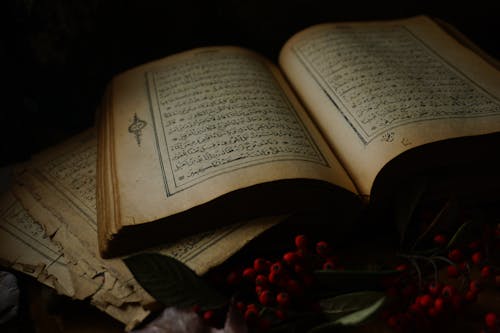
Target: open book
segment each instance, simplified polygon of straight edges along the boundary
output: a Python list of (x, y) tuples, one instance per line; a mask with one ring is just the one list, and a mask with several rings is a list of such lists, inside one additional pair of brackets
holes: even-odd
[[(329, 24), (314, 26), (296, 34), (282, 47), (278, 67), (258, 54), (238, 47), (210, 47), (191, 50), (134, 68), (114, 78), (103, 100), (99, 116), (98, 173), (97, 178), (99, 251), (106, 257), (122, 254), (244, 218), (327, 207), (335, 215), (362, 208), (362, 201), (382, 206), (389, 204), (404, 180), (420, 174), (437, 174), (437, 188), (444, 184), (479, 190), (498, 185), (494, 165), (498, 165), (500, 118), (500, 71), (486, 60), (458, 41), (426, 16), (397, 21)], [(486, 178), (483, 184), (477, 180), (467, 181), (471, 175)]]

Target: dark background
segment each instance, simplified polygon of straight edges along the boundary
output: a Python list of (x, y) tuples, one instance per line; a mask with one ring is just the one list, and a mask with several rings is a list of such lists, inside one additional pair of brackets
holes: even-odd
[(500, 1), (466, 1), (454, 2), (432, 1), (365, 1), (247, 0), (243, 1), (229, 0), (204, 1), (198, 0), (165, 1), (155, 0), (140, 1), (114, 0), (5, 0), (0, 3), (1, 34), (0, 49), (1, 78), (3, 82), (0, 125), (0, 166), (25, 160), (38, 151), (92, 125), (96, 108), (106, 84), (113, 75), (136, 65), (177, 52), (204, 45), (234, 44), (254, 49), (276, 62), (279, 49), (292, 34), (310, 25), (322, 22), (403, 18), (420, 14), (424, 14), (444, 20), (453, 25), (482, 48), (496, 58), (500, 59)]

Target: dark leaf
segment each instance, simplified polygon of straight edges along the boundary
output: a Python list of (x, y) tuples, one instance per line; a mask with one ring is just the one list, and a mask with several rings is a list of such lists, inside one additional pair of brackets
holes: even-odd
[(340, 326), (352, 326), (361, 324), (371, 318), (384, 304), (386, 298), (383, 292), (377, 292), (367, 291), (340, 295), (320, 302), (324, 312), (328, 315), (329, 321), (310, 330), (309, 333), (329, 332)]
[(357, 292), (339, 295), (331, 298), (325, 299), (320, 301), (320, 305), (323, 312), (330, 316), (338, 318), (345, 315), (358, 311), (367, 307), (371, 305), (376, 301), (384, 297), (385, 294), (383, 292), (375, 291), (360, 291), (362, 292)]
[(315, 271), (315, 276), (318, 281), (320, 287), (321, 293), (319, 296), (323, 298), (328, 297), (332, 295), (336, 295), (341, 292), (351, 292), (363, 290), (382, 290), (382, 283), (384, 278), (399, 275), (400, 271), (392, 270), (369, 271), (347, 270), (338, 271), (332, 270), (322, 270), (320, 271)]
[(158, 301), (166, 306), (187, 307), (198, 305), (203, 309), (206, 309), (219, 307), (227, 303), (227, 299), (209, 286), (206, 282), (181, 262), (171, 257), (153, 253), (145, 253), (132, 256), (124, 259), (125, 263), (140, 285)]

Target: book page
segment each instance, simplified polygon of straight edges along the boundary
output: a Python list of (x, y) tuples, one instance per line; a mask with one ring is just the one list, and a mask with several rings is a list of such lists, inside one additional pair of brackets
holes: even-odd
[(24, 273), (34, 277), (42, 283), (52, 288), (56, 289), (59, 293), (82, 299), (90, 295), (96, 289), (92, 288), (86, 288), (87, 292), (80, 293), (80, 298), (73, 285), (68, 266), (60, 247), (52, 241), (45, 233), (42, 227), (33, 220), (10, 192), (2, 193), (0, 200), (0, 233), (2, 241), (0, 243), (0, 257), (3, 265)]
[[(96, 193), (95, 189), (97, 144), (96, 131), (91, 129), (39, 155), (31, 162), (21, 168), (14, 180), (13, 190), (27, 208), (33, 212), (46, 229), (48, 234), (53, 234), (62, 227), (67, 227), (72, 234), (77, 236), (79, 240), (88, 250), (91, 255), (96, 257), (102, 265), (114, 270), (127, 281), (131, 276), (123, 266), (120, 259), (102, 260), (97, 254)], [(154, 250), (163, 254), (172, 256), (183, 262), (196, 272), (201, 275), (225, 260), (251, 240), (270, 227), (280, 222), (284, 217), (280, 216), (247, 221), (199, 234), (155, 248)], [(39, 205), (41, 209), (33, 209)], [(66, 244), (71, 248), (71, 243)]]
[[(44, 228), (33, 219), (14, 196), (8, 190), (0, 197), (0, 236), (2, 240), (0, 244), (0, 261), (5, 266), (34, 277), (40, 282), (54, 289), (60, 294), (79, 300), (90, 300), (90, 303), (111, 316), (131, 327), (144, 319), (149, 312), (143, 309), (140, 303), (140, 299), (132, 297), (130, 292), (124, 292), (124, 288), (106, 272), (99, 272), (89, 265), (83, 251), (77, 258), (70, 259), (60, 240), (66, 230), (62, 227), (51, 237), (45, 232)], [(74, 248), (78, 247), (78, 241), (71, 239)]]
[[(50, 243), (56, 250), (51, 251), (47, 260), (70, 262), (75, 276), (71, 284), (59, 282), (66, 290), (86, 287), (85, 291), (63, 291), (69, 296), (80, 298), (92, 295), (92, 303), (125, 324), (130, 328), (141, 322), (149, 312), (145, 308), (154, 301), (137, 283), (120, 258), (104, 260), (98, 256), (96, 214), (96, 190), (95, 186), (96, 172), (97, 146), (96, 130), (91, 129), (40, 154), (27, 164), (18, 167), (13, 183), (13, 190), (20, 201), (13, 199), (0, 205), (1, 212), (7, 214), (8, 221), (21, 221), (26, 230)], [(239, 223), (184, 239), (148, 250), (176, 258), (201, 275), (225, 260), (261, 233), (281, 221), (282, 217), (273, 217)], [(18, 252), (25, 247), (10, 246), (8, 242), (4, 242), (0, 247), (2, 258), (10, 256), (20, 262), (32, 263), (32, 260), (23, 260), (25, 255)], [(32, 252), (44, 253), (46, 245), (30, 242), (28, 232), (20, 233), (11, 228), (27, 243), (31, 244)], [(30, 215), (43, 226), (33, 224)], [(0, 228), (7, 228), (14, 224), (0, 224)], [(65, 274), (57, 274), (58, 279), (63, 279)], [(52, 263), (51, 270), (59, 266)], [(4, 247), (11, 249), (9, 254), (7, 250), (3, 251)]]
[(369, 195), (375, 176), (387, 162), (408, 149), (428, 143), (450, 138), (492, 133), (500, 130), (500, 74), (498, 70), (455, 41), (428, 18), (418, 17), (413, 19), (385, 22), (325, 24), (306, 29), (289, 40), (283, 48), (280, 57), (280, 64), (336, 153), (345, 166), (362, 194)]
[(299, 178), (325, 180), (351, 191), (356, 191), (348, 176), (312, 124), (275, 67), (256, 54), (239, 48), (227, 47), (198, 49), (173, 56), (131, 70), (114, 79), (111, 86), (112, 103), (109, 111), (112, 127), (109, 131), (111, 152), (114, 159), (114, 185), (118, 188), (114, 200), (119, 203), (120, 225), (140, 224), (181, 212), (235, 190), (274, 180)]

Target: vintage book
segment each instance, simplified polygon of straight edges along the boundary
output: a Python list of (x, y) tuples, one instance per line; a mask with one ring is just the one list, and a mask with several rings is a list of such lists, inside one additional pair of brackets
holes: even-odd
[[(97, 135), (95, 128), (91, 128), (74, 137), (41, 152), (27, 162), (14, 167), (8, 187), (0, 198), (0, 265), (28, 274), (60, 293), (76, 299), (84, 299), (124, 324), (128, 331), (142, 322), (150, 312), (155, 301), (137, 282), (120, 258), (103, 259), (98, 254), (96, 216), (96, 181)], [(220, 264), (265, 230), (280, 222), (279, 218), (274, 217), (244, 221), (187, 237), (165, 245), (148, 249), (148, 251), (170, 256), (182, 262), (200, 275)]]
[(331, 225), (345, 223), (341, 217), (366, 207), (388, 207), (397, 197), (398, 189), (407, 179), (418, 179), (419, 175), (432, 175), (431, 189), (467, 190), (471, 194), (498, 188), (497, 174), (500, 121), (500, 73), (496, 67), (429, 18), (422, 16), (398, 21), (325, 24), (311, 27), (294, 35), (281, 49), (278, 66), (252, 51), (237, 47), (208, 47), (191, 50), (134, 68), (114, 78), (105, 93), (99, 115), (97, 189), (98, 236), (101, 255), (107, 257), (129, 252), (248, 217), (326, 208), (335, 217)]

